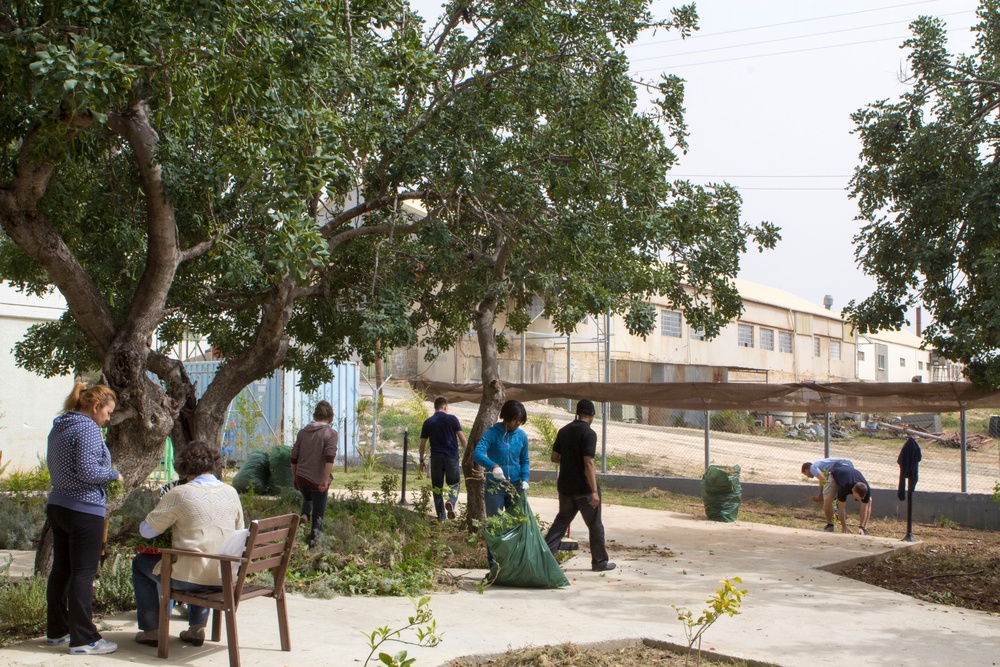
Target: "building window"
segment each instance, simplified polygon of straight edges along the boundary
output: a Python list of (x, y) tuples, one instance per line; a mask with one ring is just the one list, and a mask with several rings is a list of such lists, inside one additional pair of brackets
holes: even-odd
[(918, 370), (924, 370), (924, 362), (922, 361), (918, 361)]
[(760, 349), (763, 350), (774, 351), (774, 330), (771, 329), (761, 328), (759, 333)]
[(899, 365), (902, 369), (902, 367), (906, 367), (906, 362), (905, 358), (901, 357), (900, 359), (899, 357)]
[(738, 324), (738, 347), (754, 348), (754, 329), (752, 325)]
[(858, 351), (858, 361), (863, 362), (865, 361), (865, 352), (863, 351)]
[(701, 330), (692, 328), (690, 331), (690, 336), (691, 340), (699, 341), (703, 341), (706, 339), (705, 332)]
[(791, 332), (785, 332), (781, 331), (778, 335), (779, 352), (784, 353), (792, 353), (793, 349), (792, 338)]
[(670, 311), (661, 311), (661, 333), (665, 336), (680, 338), (682, 336), (681, 329), (681, 313)]
[(877, 358), (877, 366), (878, 370), (886, 370), (886, 356), (880, 354)]
[(818, 337), (814, 337), (814, 357), (821, 357), (821, 339)]
[(830, 359), (838, 360), (841, 359), (841, 345), (840, 341), (835, 340), (831, 340), (829, 344)]

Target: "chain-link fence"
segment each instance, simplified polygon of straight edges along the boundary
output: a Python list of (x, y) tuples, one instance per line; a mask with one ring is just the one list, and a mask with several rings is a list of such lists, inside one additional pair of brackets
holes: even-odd
[[(828, 436), (825, 414), (761, 413), (734, 410), (698, 411), (597, 403), (598, 413), (592, 426), (598, 434), (598, 466), (607, 473), (656, 477), (700, 478), (708, 464), (741, 465), (743, 482), (800, 483), (807, 480), (800, 474), (802, 464), (831, 456), (850, 459), (875, 488), (897, 488), (899, 477), (898, 454), (907, 437), (893, 415), (830, 415)], [(967, 443), (964, 488), (962, 454), (960, 443), (960, 414), (929, 415), (931, 423), (946, 433), (956, 431), (955, 438), (946, 443), (929, 437), (917, 437), (923, 453), (918, 488), (928, 491), (991, 493), (1000, 476), (997, 445), (989, 436), (990, 413), (981, 410), (967, 413)], [(574, 400), (556, 398), (526, 403), (529, 419), (524, 428), (531, 442), (531, 467), (536, 470), (555, 469), (549, 458), (555, 431), (573, 419)], [(407, 389), (393, 388), (385, 400), (395, 414), (407, 414), (420, 404)], [(469, 402), (453, 402), (448, 409), (470, 430), (479, 405)], [(383, 439), (383, 448), (398, 448), (402, 438)], [(420, 421), (411, 417), (411, 452), (416, 435), (412, 429)]]

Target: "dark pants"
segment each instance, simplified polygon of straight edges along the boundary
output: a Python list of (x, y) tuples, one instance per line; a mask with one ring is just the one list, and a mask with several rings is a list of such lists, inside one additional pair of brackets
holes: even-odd
[[(484, 493), (484, 500), (487, 517), (498, 515), (502, 511), (508, 510), (514, 505), (513, 486), (508, 482), (499, 482), (490, 477), (486, 481)], [(494, 557), (487, 546), (487, 554), (489, 567), (492, 570), (495, 564)], [(520, 482), (515, 483), (520, 487)], [(526, 493), (523, 489), (520, 493)]]
[(70, 634), (70, 647), (78, 647), (98, 641), (101, 637), (92, 620), (92, 606), (93, 586), (101, 555), (104, 532), (105, 517), (75, 511), (59, 506), (47, 505), (47, 514), (53, 538), (53, 558), (47, 586), (47, 637), (57, 638)]
[(444, 483), (449, 486), (449, 500), (453, 507), (457, 505), (461, 472), (459, 459), (432, 453), (430, 461), (430, 474), (433, 492), (434, 503), (438, 519), (443, 522), (446, 518), (445, 502), (443, 497)]
[[(152, 572), (161, 559), (161, 555), (145, 554), (137, 554), (132, 561), (132, 580), (135, 594), (138, 626), (141, 631), (153, 631), (159, 628), (159, 603), (161, 583), (160, 576)], [(210, 609), (188, 604), (188, 625), (207, 625)], [(194, 584), (172, 579), (172, 589), (198, 592), (219, 591), (222, 587)], [(171, 600), (171, 610), (173, 605)]]
[(559, 494), (559, 510), (545, 538), (550, 551), (554, 554), (557, 550), (571, 523), (579, 512), (589, 530), (589, 539), (592, 563), (592, 567), (599, 567), (607, 563), (609, 558), (605, 542), (605, 533), (601, 517), (601, 503), (595, 508), (590, 505), (591, 495), (574, 496)]
[(328, 491), (321, 491), (313, 489), (302, 488), (300, 490), (303, 496), (303, 502), (300, 514), (311, 517), (311, 527), (308, 540), (310, 544), (314, 541), (316, 534), (322, 530), (323, 519), (326, 511), (328, 500)]

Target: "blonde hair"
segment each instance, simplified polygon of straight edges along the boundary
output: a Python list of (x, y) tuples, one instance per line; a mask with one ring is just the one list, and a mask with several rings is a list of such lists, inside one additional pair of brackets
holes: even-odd
[(94, 405), (106, 406), (110, 403), (118, 401), (114, 391), (103, 385), (96, 385), (88, 389), (84, 383), (80, 382), (76, 382), (71, 393), (67, 398), (64, 405), (64, 411), (69, 411), (88, 412)]

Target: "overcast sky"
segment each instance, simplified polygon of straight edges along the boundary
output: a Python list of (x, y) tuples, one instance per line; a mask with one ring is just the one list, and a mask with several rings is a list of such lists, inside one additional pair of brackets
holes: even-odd
[[(906, 64), (902, 43), (909, 35), (908, 24), (920, 15), (939, 16), (948, 23), (951, 51), (967, 51), (971, 46), (976, 0), (705, 0), (696, 3), (701, 29), (686, 41), (671, 33), (647, 34), (627, 50), (635, 73), (654, 81), (660, 72), (677, 74), (686, 80), (686, 117), (690, 131), (690, 149), (672, 175), (699, 183), (727, 180), (740, 190), (744, 199), (743, 218), (751, 224), (767, 219), (781, 227), (783, 239), (776, 250), (762, 254), (752, 251), (744, 258), (741, 278), (784, 290), (820, 305), (826, 293), (834, 297), (834, 310), (840, 310), (849, 300), (867, 297), (875, 284), (855, 266), (853, 239), (858, 230), (857, 209), (845, 190), (860, 151), (850, 116), (856, 110), (879, 99), (896, 98), (906, 89), (900, 78)], [(433, 0), (416, 0), (413, 4), (421, 13), (438, 15), (440, 3)], [(667, 16), (670, 8), (683, 2), (656, 2), (656, 16)]]

